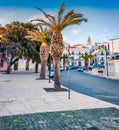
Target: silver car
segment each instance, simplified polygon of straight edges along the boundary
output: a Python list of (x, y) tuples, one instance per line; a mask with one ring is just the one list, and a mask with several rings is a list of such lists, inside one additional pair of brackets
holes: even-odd
[(78, 68), (78, 72), (83, 72), (84, 70), (83, 66), (79, 66)]

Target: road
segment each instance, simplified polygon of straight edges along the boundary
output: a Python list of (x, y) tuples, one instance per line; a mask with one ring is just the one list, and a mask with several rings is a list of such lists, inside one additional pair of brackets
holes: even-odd
[[(79, 72), (76, 70), (70, 70), (70, 89), (71, 89), (77, 92), (94, 97), (98, 99), (102, 99), (101, 100), (109, 102), (114, 104), (119, 105), (119, 80), (108, 79), (103, 77), (99, 77), (85, 73), (86, 72)], [(62, 71), (61, 74), (61, 84), (67, 87), (69, 87), (68, 71)]]

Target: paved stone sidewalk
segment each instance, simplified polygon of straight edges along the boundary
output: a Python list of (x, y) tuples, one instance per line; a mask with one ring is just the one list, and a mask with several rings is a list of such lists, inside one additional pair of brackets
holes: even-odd
[(52, 112), (38, 113), (32, 114), (16, 115), (12, 116), (0, 117), (0, 130), (119, 130), (119, 110), (114, 108), (100, 108), (96, 109), (86, 109), (80, 110), (66, 111)]
[[(47, 121), (48, 119), (49, 124), (53, 124), (54, 120), (56, 129), (53, 128), (53, 130), (60, 130), (60, 127), (56, 127), (57, 125), (58, 118), (61, 119), (59, 115), (58, 115), (55, 120), (54, 116), (52, 119), (52, 114), (57, 111), (69, 111), (69, 115), (68, 115), (70, 118), (70, 111), (72, 114), (72, 110), (74, 110), (74, 114), (76, 112), (80, 112), (80, 110), (84, 109), (91, 111), (91, 118), (83, 113), (83, 116), (79, 114), (75, 120), (75, 116), (67, 123), (70, 124), (70, 122), (74, 122), (74, 126), (71, 127), (71, 125), (66, 125), (66, 128), (62, 126), (62, 130), (74, 130), (73, 127), (77, 126), (76, 130), (82, 130), (84, 129), (85, 130), (91, 127), (96, 126), (95, 121), (95, 115), (93, 118), (93, 112), (91, 109), (97, 108), (95, 110), (100, 109), (101, 112), (106, 107), (106, 111), (111, 110), (111, 112), (110, 113), (114, 111), (114, 118), (112, 114), (109, 120), (112, 122), (112, 123), (116, 123), (111, 120), (115, 119), (118, 124), (117, 114), (119, 118), (119, 116), (118, 112), (119, 106), (115, 105), (96, 99), (92, 97), (88, 96), (72, 91), (71, 92), (71, 99), (68, 99), (68, 91), (60, 92), (47, 92), (43, 89), (46, 88), (53, 88), (53, 81), (50, 83), (48, 83), (48, 80), (37, 80), (35, 79), (39, 77), (39, 74), (36, 74), (32, 72), (22, 72), (18, 73), (18, 72), (12, 74), (8, 75), (1, 73), (0, 74), (0, 117), (1, 124), (0, 122), (1, 129), (11, 124), (10, 129), (12, 130), (13, 127), (17, 130), (16, 126), (17, 126), (21, 125), (26, 127), (26, 123), (29, 127), (29, 122), (34, 122), (40, 120), (40, 124), (42, 124), (42, 126), (41, 126), (37, 129), (37, 127), (33, 129), (33, 128), (28, 127), (28, 130), (40, 130), (40, 127), (41, 127), (41, 130), (51, 130), (52, 128), (48, 127), (44, 120), (45, 116)], [(82, 127), (79, 129), (80, 127), (76, 125), (75, 124), (76, 120), (82, 118), (81, 121), (84, 120), (83, 123), (85, 123), (89, 120), (90, 122), (94, 117), (94, 122), (92, 123), (93, 125), (92, 126), (89, 122), (89, 126), (85, 124), (85, 127)], [(35, 114), (35, 113), (39, 113), (53, 112), (49, 118), (49, 113), (48, 115), (44, 115), (43, 117), (38, 114), (40, 116), (35, 116), (39, 119), (38, 120), (31, 117), (32, 118), (29, 117)], [(20, 122), (24, 121), (25, 119), (25, 124), (21, 124)], [(108, 119), (107, 115), (104, 119), (108, 120)], [(119, 130), (118, 127), (114, 130)], [(24, 130), (21, 127), (20, 130)], [(108, 130), (112, 130), (114, 129), (106, 129)], [(48, 129), (45, 129), (45, 125), (46, 127)], [(34, 113), (34, 114), (30, 114), (30, 113)], [(65, 120), (64, 118), (61, 120)], [(98, 123), (98, 119), (96, 122)], [(8, 122), (7, 124), (4, 122)], [(113, 127), (109, 126), (109, 128)], [(91, 130), (95, 130), (97, 129), (93, 129)], [(12, 116), (15, 115), (17, 116)], [(8, 116), (10, 117), (5, 117)]]

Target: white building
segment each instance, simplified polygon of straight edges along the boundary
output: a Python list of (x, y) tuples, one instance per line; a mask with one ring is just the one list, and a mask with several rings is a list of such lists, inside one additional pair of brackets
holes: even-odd
[(110, 38), (109, 43), (108, 47), (109, 45), (109, 49), (112, 55), (118, 54), (119, 52), (119, 38), (114, 38), (116, 39), (111, 39)]
[[(93, 52), (93, 55), (94, 55), (94, 63), (97, 66), (99, 64), (105, 65), (106, 64), (106, 56), (108, 57), (108, 60), (110, 56), (109, 54), (110, 54), (110, 51), (109, 51), (109, 45), (108, 42), (104, 42), (104, 43), (97, 43), (94, 48), (95, 48), (95, 51)], [(107, 55), (106, 55), (107, 54)]]
[[(69, 54), (68, 50), (70, 46), (70, 44), (65, 42), (64, 43), (64, 49), (62, 54), (61, 63), (61, 67), (65, 68), (66, 69), (68, 65), (68, 60)], [(64, 64), (64, 62), (65, 62), (65, 63)]]
[[(35, 63), (33, 63), (31, 59), (29, 62), (27, 67), (27, 60), (23, 58), (20, 58), (17, 63), (16, 61), (12, 67), (12, 71), (28, 71), (28, 70), (36, 72), (35, 71)], [(40, 69), (40, 64), (39, 66), (39, 71)]]
[(109, 76), (119, 76), (119, 59), (114, 59), (116, 60), (109, 60), (108, 63), (108, 70)]
[(72, 59), (71, 63), (72, 61), (72, 63), (70, 64), (75, 65), (81, 66), (82, 65), (83, 66), (84, 65), (84, 61), (82, 57), (81, 59), (82, 54), (87, 53), (91, 53), (92, 51), (92, 44), (90, 36), (89, 35), (87, 42), (88, 43), (82, 43), (78, 44), (80, 43), (74, 45), (70, 47), (70, 51), (71, 55), (70, 56)]

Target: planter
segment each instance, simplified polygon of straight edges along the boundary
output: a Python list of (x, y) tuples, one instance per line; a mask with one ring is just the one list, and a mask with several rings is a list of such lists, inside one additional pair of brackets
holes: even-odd
[(97, 70), (99, 71), (97, 72), (102, 74), (104, 72), (101, 70)]

